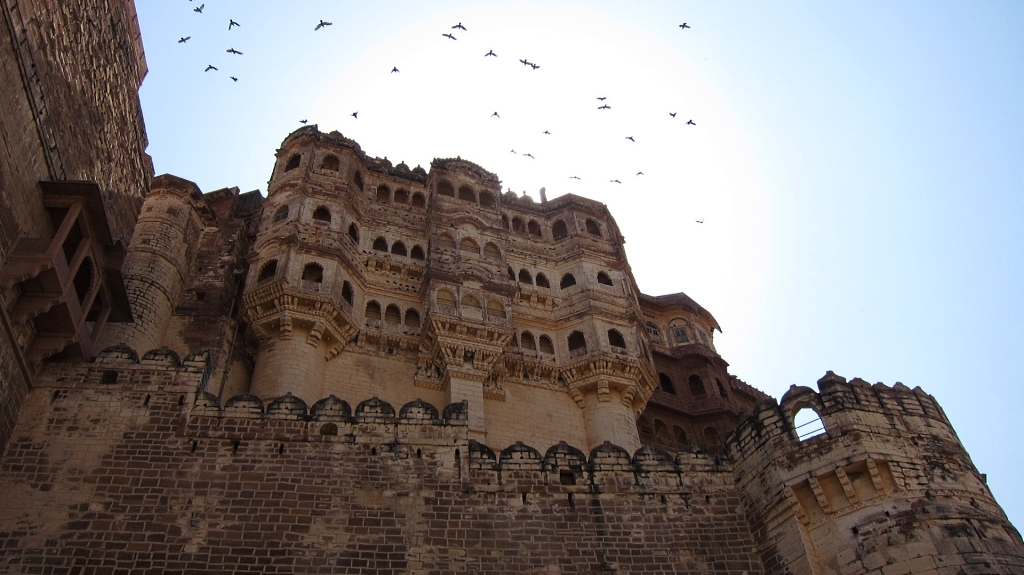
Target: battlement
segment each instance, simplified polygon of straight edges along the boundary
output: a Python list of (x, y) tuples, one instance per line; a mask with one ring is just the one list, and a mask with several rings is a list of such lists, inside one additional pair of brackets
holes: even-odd
[[(945, 440), (959, 442), (938, 401), (919, 387), (912, 389), (899, 382), (890, 387), (881, 383), (871, 384), (859, 378), (850, 381), (829, 371), (818, 382), (819, 392), (803, 386), (792, 386), (778, 403), (771, 399), (761, 403), (756, 413), (741, 424), (729, 441), (730, 449), (736, 457), (749, 457), (766, 449), (786, 451), (800, 449), (802, 445), (816, 445), (826, 440), (857, 434), (872, 434), (905, 437), (936, 436)], [(820, 418), (825, 430), (823, 435), (801, 442), (793, 423), (795, 415), (805, 407), (814, 410)]]

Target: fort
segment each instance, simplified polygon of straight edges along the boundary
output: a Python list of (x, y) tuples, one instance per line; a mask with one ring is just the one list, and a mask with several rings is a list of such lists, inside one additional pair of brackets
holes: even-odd
[[(825, 374), (814, 389), (794, 386), (778, 401), (731, 375), (714, 346), (715, 318), (686, 294), (647, 296), (636, 286), (615, 221), (605, 205), (573, 194), (539, 201), (502, 192), (498, 176), (463, 158), (434, 159), (428, 170), (367, 155), (352, 139), (308, 125), (286, 136), (276, 155), (266, 195), (232, 188), (204, 192), (186, 178), (153, 174), (137, 92), (147, 69), (131, 0), (40, 1), (3, 4), (0, 79), (7, 89), (0, 103), (0, 320), (0, 491), (0, 573), (670, 573), (796, 575), (1012, 574), (1024, 572), (1024, 543), (988, 489), (935, 398), (920, 390)], [(807, 434), (793, 422), (803, 409), (820, 419), (820, 434)]]

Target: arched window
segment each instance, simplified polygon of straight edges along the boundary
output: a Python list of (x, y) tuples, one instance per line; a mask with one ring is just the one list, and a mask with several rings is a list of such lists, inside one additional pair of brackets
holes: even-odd
[(334, 171), (338, 171), (340, 166), (340, 162), (337, 156), (332, 155), (328, 155), (323, 158), (321, 165), (321, 169), (325, 170)]
[(826, 433), (824, 425), (818, 413), (812, 408), (807, 407), (799, 410), (794, 417), (793, 425), (798, 437), (801, 441)]
[(417, 310), (411, 308), (406, 311), (405, 318), (405, 326), (407, 330), (414, 331), (420, 329), (420, 316)]
[(466, 255), (470, 255), (479, 256), (479, 248), (477, 244), (473, 239), (469, 238), (462, 238), (459, 243), (459, 249), (460, 253)]
[(597, 276), (597, 280), (599, 284), (611, 286), (613, 285), (611, 278), (604, 272), (599, 272)]
[(662, 444), (667, 444), (671, 442), (668, 426), (663, 422), (656, 419), (654, 423), (654, 433), (657, 443)]
[(407, 250), (404, 244), (400, 241), (396, 241), (391, 248), (391, 253), (395, 255), (403, 256), (407, 256)]
[(658, 373), (659, 383), (659, 389), (664, 392), (672, 394), (676, 393), (673, 382), (671, 380), (667, 375), (663, 373)]
[(560, 282), (560, 288), (563, 289), (576, 285), (576, 281), (574, 277), (571, 273), (566, 273), (562, 278)]
[(532, 351), (536, 351), (536, 344), (534, 336), (529, 332), (527, 331), (522, 333), (520, 337), (521, 345), (522, 349), (527, 349)]
[(85, 257), (82, 261), (73, 279), (73, 285), (81, 305), (84, 305), (86, 299), (92, 287), (94, 274), (93, 269), (93, 263), (91, 258)]
[(323, 279), (323, 267), (317, 263), (309, 263), (304, 266), (301, 278), (304, 281), (319, 283), (322, 283)]
[(552, 227), (552, 234), (554, 240), (560, 240), (566, 238), (568, 234), (567, 225), (563, 220), (556, 220)]
[(543, 273), (538, 273), (535, 279), (536, 283), (538, 287), (550, 288), (550, 284), (549, 281)]
[(686, 327), (681, 325), (673, 327), (673, 334), (677, 343), (682, 344), (688, 343), (689, 339)]
[(650, 321), (645, 322), (645, 326), (649, 335), (656, 341), (660, 341), (660, 332), (657, 325)]
[(351, 223), (348, 229), (348, 234), (351, 239), (355, 242), (359, 242), (359, 236), (358, 229), (355, 223)]
[(532, 278), (529, 272), (525, 269), (521, 269), (518, 275), (518, 282), (531, 285), (533, 284)]
[(552, 355), (555, 353), (552, 340), (546, 335), (541, 335), (538, 341), (539, 345), (538, 346), (540, 352), (545, 354)]
[(713, 427), (708, 426), (704, 430), (705, 442), (708, 447), (713, 447), (720, 446), (722, 443), (720, 435), (718, 431)]
[(487, 242), (484, 247), (484, 258), (491, 260), (500, 261), (501, 256), (500, 249), (493, 242)]
[(587, 219), (585, 223), (586, 230), (589, 234), (601, 237), (601, 233), (600, 226), (595, 221), (591, 219)]
[(376, 198), (378, 202), (383, 203), (390, 203), (391, 199), (391, 193), (389, 188), (385, 185), (378, 185), (377, 189)]
[(365, 314), (365, 325), (372, 327), (380, 327), (381, 317), (382, 312), (380, 304), (375, 301), (371, 301), (366, 305)]
[(353, 294), (351, 286), (348, 281), (344, 281), (342, 289), (342, 297), (350, 306), (353, 302)]
[(275, 213), (273, 220), (275, 222), (279, 222), (287, 219), (289, 214), (289, 209), (287, 205), (283, 205)]
[(609, 344), (613, 347), (624, 349), (626, 348), (626, 344), (624, 338), (621, 333), (614, 329), (609, 329), (607, 333), (609, 341)]
[(386, 239), (382, 237), (378, 237), (373, 241), (372, 249), (376, 251), (388, 252), (388, 245)]
[(394, 203), (399, 204), (407, 204), (409, 201), (409, 191), (402, 189), (397, 189), (394, 194)]
[(480, 206), (488, 208), (495, 208), (496, 204), (494, 197), (492, 194), (486, 191), (482, 191), (480, 194)]
[(691, 395), (698, 397), (702, 397), (706, 395), (706, 390), (701, 378), (697, 375), (691, 375), (688, 379), (688, 385)]
[(716, 378), (716, 382), (717, 388), (721, 397), (728, 400), (728, 395), (724, 386), (721, 380)]
[(516, 279), (516, 275), (512, 267), (510, 265), (507, 270), (508, 275), (509, 279), (515, 281)]
[(472, 189), (467, 186), (463, 186), (459, 188), (459, 199), (465, 201), (476, 203), (477, 199), (475, 193)]
[(677, 445), (684, 446), (689, 444), (688, 438), (684, 430), (678, 426), (673, 426), (672, 430), (673, 432), (673, 437)]
[(541, 237), (541, 229), (538, 223), (534, 220), (530, 220), (528, 224), (528, 231), (530, 235), (537, 237)]
[(518, 217), (514, 217), (512, 220), (512, 231), (519, 233), (525, 233), (525, 226), (522, 219)]
[(502, 301), (495, 299), (489, 299), (487, 305), (488, 318), (499, 319), (506, 319), (506, 311)]
[(324, 206), (318, 206), (314, 211), (312, 217), (314, 221), (327, 222), (327, 223), (331, 222), (332, 217), (329, 209)]
[(277, 269), (277, 260), (270, 260), (262, 267), (258, 276), (258, 281), (262, 281), (276, 277)]
[(353, 179), (356, 186), (362, 191), (364, 188), (364, 184), (362, 176), (360, 171), (355, 171)]
[(293, 154), (289, 159), (285, 167), (285, 172), (290, 171), (299, 167), (301, 159), (301, 154)]
[(437, 193), (444, 196), (455, 197), (454, 188), (450, 182), (444, 181), (440, 181), (437, 186)]
[(384, 317), (385, 325), (390, 328), (396, 328), (400, 326), (401, 322), (401, 311), (395, 304), (391, 304), (386, 307)]
[(502, 223), (502, 228), (508, 230), (509, 228), (509, 221), (507, 216), (503, 214), (501, 219)]
[(587, 351), (586, 339), (583, 333), (579, 331), (574, 331), (568, 336), (567, 340), (570, 353), (575, 355), (580, 354), (585, 354)]
[(456, 300), (452, 292), (446, 289), (440, 289), (437, 293), (436, 299), (439, 306), (455, 308), (456, 304)]
[(414, 259), (421, 260), (425, 260), (425, 255), (422, 247), (418, 245), (414, 245), (410, 253), (410, 257)]
[(638, 428), (640, 433), (649, 435), (653, 435), (653, 428), (650, 423), (646, 416), (641, 416), (637, 421)]
[(411, 203), (412, 207), (417, 208), (425, 208), (425, 196), (418, 192), (413, 194)]
[(438, 248), (450, 249), (455, 250), (455, 243), (453, 238), (449, 234), (443, 233), (438, 236)]
[(461, 303), (463, 312), (473, 317), (481, 317), (482, 315), (481, 303), (475, 296), (468, 294), (463, 296)]

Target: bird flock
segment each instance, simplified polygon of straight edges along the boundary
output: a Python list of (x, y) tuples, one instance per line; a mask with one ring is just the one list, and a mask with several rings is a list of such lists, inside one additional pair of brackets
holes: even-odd
[[(458, 41), (457, 33), (469, 32), (468, 28), (460, 21), (448, 30), (440, 34), (442, 38), (452, 41)], [(608, 113), (612, 108), (606, 96), (598, 96), (596, 110), (600, 113)], [(315, 33), (330, 27), (334, 23), (320, 18), (316, 24), (311, 23), (311, 31)], [(540, 69), (540, 65), (526, 58), (520, 58), (519, 62), (532, 71)], [(230, 17), (226, 28), (229, 33), (235, 28), (241, 28), (242, 24)], [(243, 56), (245, 53), (230, 46), (224, 51), (232, 56)], [(536, 160), (535, 155), (527, 152), (521, 153), (512, 148), (511, 153), (519, 156)], [(492, 49), (481, 55), (485, 58), (499, 58), (498, 54)], [(204, 73), (211, 72), (218, 72), (219, 68), (209, 63), (204, 69)], [(206, 4), (201, 4), (191, 9), (197, 14), (202, 15)], [(178, 39), (178, 44), (186, 44), (192, 36), (183, 36)], [(692, 29), (690, 25), (685, 22), (678, 25), (680, 30)], [(666, 112), (670, 120), (677, 118), (677, 111)], [(489, 116), (493, 119), (501, 120), (501, 116), (497, 110)], [(692, 118), (686, 121), (685, 126), (698, 126)], [(636, 143), (636, 139), (631, 135), (627, 135), (623, 138), (632, 143)], [(398, 66), (392, 66), (390, 74), (400, 73)], [(620, 179), (613, 178), (608, 181), (614, 184), (623, 184)], [(229, 79), (234, 82), (239, 82), (239, 77), (232, 75), (228, 75)], [(355, 111), (349, 115), (354, 119), (358, 119), (359, 111)], [(571, 175), (568, 179), (577, 180), (583, 180), (577, 175)], [(540, 133), (545, 136), (553, 135), (548, 129)], [(644, 176), (644, 171), (638, 171), (634, 177)], [(304, 118), (298, 121), (304, 125), (309, 121)], [(704, 224), (703, 217), (695, 223)]]

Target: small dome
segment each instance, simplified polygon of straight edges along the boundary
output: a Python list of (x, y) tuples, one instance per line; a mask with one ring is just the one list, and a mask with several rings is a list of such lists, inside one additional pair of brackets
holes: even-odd
[(394, 167), (397, 169), (404, 171), (410, 171), (409, 166), (403, 162), (405, 161), (402, 161)]

